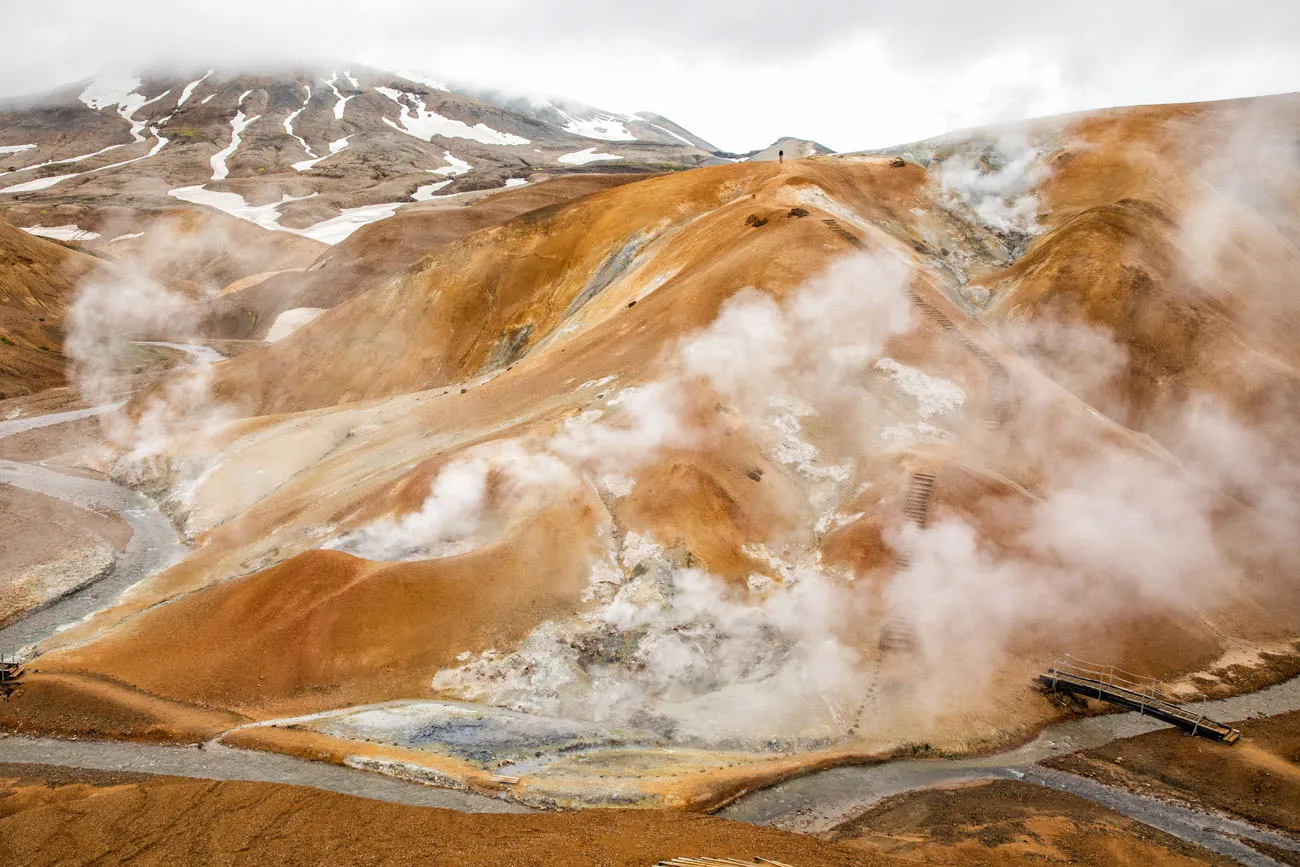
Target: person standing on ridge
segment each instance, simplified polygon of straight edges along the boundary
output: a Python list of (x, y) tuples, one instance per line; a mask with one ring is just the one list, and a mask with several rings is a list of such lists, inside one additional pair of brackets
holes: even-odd
[(779, 163), (783, 164), (784, 158), (784, 153), (783, 149), (778, 150)]

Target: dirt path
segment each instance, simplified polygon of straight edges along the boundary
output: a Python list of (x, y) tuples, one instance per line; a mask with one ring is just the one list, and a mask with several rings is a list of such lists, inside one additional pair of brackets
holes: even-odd
[(482, 795), (414, 783), (370, 772), (278, 754), (229, 748), (212, 742), (201, 748), (127, 742), (79, 741), (13, 736), (0, 738), (0, 762), (43, 765), (109, 771), (124, 771), (222, 781), (249, 781), (293, 784), (388, 802), (482, 813), (532, 813), (527, 807)]

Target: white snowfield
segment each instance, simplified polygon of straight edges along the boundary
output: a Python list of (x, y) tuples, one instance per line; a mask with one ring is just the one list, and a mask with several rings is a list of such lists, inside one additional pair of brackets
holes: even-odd
[(101, 75), (91, 82), (82, 92), (79, 97), (81, 102), (96, 111), (111, 105), (119, 106), (141, 86), (142, 82), (140, 78), (134, 76), (115, 74)]
[(229, 174), (227, 159), (236, 152), (241, 142), (241, 134), (254, 122), (260, 119), (260, 115), (247, 119), (241, 107), (231, 121), (232, 133), (232, 140), (228, 146), (215, 154), (209, 159), (213, 170), (212, 180), (222, 180), (227, 178)]
[(596, 153), (596, 148), (592, 147), (576, 152), (565, 154), (559, 157), (557, 161), (564, 164), (575, 165), (582, 165), (593, 162), (605, 160), (618, 160), (623, 158), (618, 155)]
[(24, 145), (10, 145), (0, 146), (0, 155), (21, 153), (30, 150), (36, 149), (37, 145), (33, 144), (26, 144)]
[(410, 196), (414, 201), (428, 201), (436, 198), (435, 193), (449, 185), (454, 181), (451, 180), (445, 180), (421, 186)]
[[(151, 99), (137, 92), (141, 80), (135, 77), (103, 76), (86, 87), (80, 95), (80, 100), (91, 109), (98, 111), (111, 106), (116, 108), (118, 114), (131, 125), (130, 134), (135, 144), (147, 141), (142, 132), (148, 125), (147, 121), (135, 119), (135, 115), (140, 109), (164, 99), (171, 93), (170, 89)], [(158, 127), (153, 126), (148, 128), (155, 142), (148, 154), (81, 172), (68, 173), (34, 180), (0, 189), (0, 193), (21, 193), (46, 189), (71, 178), (116, 168), (153, 157), (170, 141), (160, 135)], [(114, 144), (95, 152), (61, 160), (53, 160), (15, 170), (27, 171), (55, 163), (77, 163), (125, 146), (125, 144)], [(18, 150), (25, 150), (32, 146), (21, 146)]]
[[(0, 189), (0, 194), (29, 192), (48, 188), (69, 179), (108, 170), (117, 168), (153, 157), (169, 142), (167, 138), (160, 136), (156, 127), (151, 127), (150, 132), (155, 136), (155, 143), (149, 152), (141, 156), (81, 172), (71, 173), (47, 177), (7, 187)], [(94, 154), (65, 162), (76, 162), (123, 145), (115, 145)]]
[(626, 127), (624, 123), (632, 118), (598, 115), (587, 118), (577, 118), (558, 108), (559, 115), (565, 118), (564, 130), (573, 134), (588, 138), (609, 141), (636, 141), (635, 137)]
[(283, 339), (321, 315), (326, 312), (327, 308), (294, 308), (283, 312), (279, 314), (269, 330), (265, 339), (270, 342), (276, 342)]
[(448, 151), (444, 151), (444, 159), (449, 166), (429, 171), (432, 173), (447, 176), (455, 176), (467, 173), (471, 170), (471, 165), (467, 162), (457, 158)]
[(287, 229), (289, 231), (332, 245), (338, 244), (357, 230), (370, 223), (385, 219), (394, 215), (404, 202), (361, 206), (342, 210), (339, 216), (330, 219), (301, 230)]
[(697, 146), (688, 139), (671, 130), (650, 121), (644, 118), (639, 118), (645, 123), (655, 129), (683, 143), (688, 146), (695, 147)]
[(312, 95), (310, 86), (304, 85), (306, 92), (303, 103), (298, 109), (286, 116), (283, 125), (286, 133), (297, 140), (310, 159), (314, 159), (318, 158), (305, 140), (294, 131), (293, 124), (294, 120), (306, 109), (311, 99)]
[(202, 77), (186, 85), (179, 98), (177, 104), (178, 109), (184, 105), (190, 98), (198, 86), (206, 79), (213, 74), (214, 70), (209, 69)]
[(526, 145), (532, 143), (529, 139), (495, 130), (482, 123), (471, 126), (462, 121), (448, 118), (428, 109), (421, 95), (407, 93), (386, 87), (378, 87), (374, 89), (391, 100), (399, 107), (399, 121), (395, 122), (385, 116), (384, 122), (393, 128), (424, 141), (431, 141), (435, 137), (467, 139), (493, 145)]
[(505, 180), (504, 185), (505, 188), (509, 188), (528, 185), (528, 180), (523, 178), (510, 178)]
[(168, 193), (171, 197), (196, 204), (210, 206), (236, 217), (274, 231), (294, 231), (279, 225), (279, 209), (282, 204), (312, 197), (317, 194), (295, 198), (285, 194), (280, 200), (261, 205), (251, 205), (238, 193), (207, 190), (203, 185), (175, 188)]
[(338, 78), (338, 72), (333, 72), (329, 80), (323, 80), (323, 83), (330, 87), (336, 98), (334, 109), (334, 115), (336, 120), (343, 120), (346, 104), (353, 96), (344, 97), (337, 87), (336, 82)]
[(27, 227), (22, 229), (30, 234), (48, 238), (66, 241), (91, 241), (101, 237), (99, 233), (82, 229), (74, 224), (50, 227), (39, 226)]
[(69, 178), (77, 177), (80, 173), (71, 173), (60, 175), (52, 176), (7, 187), (0, 189), (0, 194), (8, 194), (35, 191), (51, 187)]
[(309, 170), (317, 164), (342, 151), (349, 147), (349, 140), (351, 136), (349, 135), (331, 142), (329, 145), (329, 153), (325, 155), (302, 161), (292, 164), (292, 167), (297, 171), (301, 172)]
[(280, 225), (280, 207), (286, 203), (312, 198), (316, 193), (300, 197), (282, 196), (281, 200), (259, 205), (251, 205), (238, 193), (207, 190), (203, 185), (172, 189), (169, 195), (180, 200), (215, 208), (235, 217), (272, 231), (282, 231), (307, 237), (332, 245), (339, 243), (364, 225), (390, 217), (407, 202), (394, 202), (343, 209), (339, 215), (303, 229), (298, 229)]

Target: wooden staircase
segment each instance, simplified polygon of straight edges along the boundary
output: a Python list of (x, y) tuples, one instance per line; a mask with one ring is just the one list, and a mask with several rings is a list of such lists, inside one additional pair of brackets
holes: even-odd
[(1078, 661), (1067, 655), (1066, 659), (1058, 662), (1046, 673), (1035, 678), (1045, 691), (1062, 692), (1103, 701), (1161, 719), (1197, 735), (1232, 744), (1240, 738), (1240, 731), (1213, 720), (1165, 692), (1157, 681), (1117, 669), (1113, 666), (1105, 667)]
[(915, 628), (909, 620), (897, 615), (891, 615), (883, 623), (878, 641), (878, 649), (888, 652), (914, 650), (917, 644), (917, 634)]
[[(935, 477), (932, 473), (914, 472), (912, 476), (904, 506), (904, 516), (922, 529), (927, 525), (930, 500), (933, 492)], [(891, 615), (883, 622), (878, 642), (879, 649), (886, 652), (914, 650), (917, 644), (917, 633), (911, 622), (898, 615)], [(901, 569), (906, 569), (911, 563), (910, 556), (903, 550), (895, 554), (894, 564)]]
[(906, 291), (909, 297), (923, 312), (926, 316), (952, 335), (985, 366), (988, 372), (989, 389), (987, 401), (981, 416), (981, 422), (987, 429), (996, 429), (1004, 423), (1008, 414), (1009, 392), (1009, 376), (1005, 366), (956, 327), (955, 323), (935, 305), (922, 297), (909, 286)]
[(850, 232), (837, 220), (833, 218), (824, 218), (822, 221), (828, 228), (842, 239), (857, 249), (866, 249), (866, 244)]
[(926, 527), (928, 520), (928, 510), (935, 479), (933, 474), (917, 472), (913, 473), (907, 497), (904, 506), (904, 515), (915, 524), (922, 528)]

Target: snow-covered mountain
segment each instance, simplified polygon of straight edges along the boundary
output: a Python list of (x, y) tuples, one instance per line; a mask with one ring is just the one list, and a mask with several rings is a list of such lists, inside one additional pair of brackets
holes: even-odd
[(175, 206), (182, 202), (215, 208), (266, 228), (297, 233), (333, 244), (361, 225), (390, 215), (403, 205), (526, 183), (558, 174), (580, 172), (653, 172), (722, 162), (708, 142), (657, 114), (617, 115), (570, 101), (531, 102), (457, 92), (428, 79), (416, 80), (374, 68), (351, 67), (268, 74), (199, 70), (186, 74), (108, 75), (32, 99), (0, 105), (0, 208), (28, 202), (75, 202), (85, 206)]

